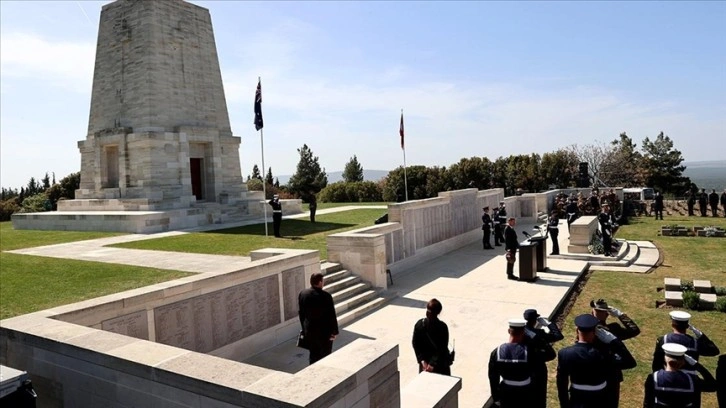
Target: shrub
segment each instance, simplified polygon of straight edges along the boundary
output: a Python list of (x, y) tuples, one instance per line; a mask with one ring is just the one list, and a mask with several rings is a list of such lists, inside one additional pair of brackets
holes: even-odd
[(681, 291), (685, 292), (686, 291), (692, 291), (694, 290), (694, 286), (692, 281), (682, 281), (681, 284)]
[(32, 196), (25, 198), (22, 203), (20, 212), (27, 213), (50, 211), (53, 208), (45, 193), (39, 193)]
[(720, 286), (719, 287), (715, 287), (715, 294), (718, 296), (726, 296), (726, 287)]
[(20, 211), (20, 207), (16, 202), (15, 198), (11, 198), (4, 201), (0, 201), (0, 221), (8, 221), (11, 219), (11, 215), (16, 212)]
[(346, 182), (342, 181), (330, 184), (321, 191), (318, 196), (318, 200), (322, 202), (377, 202), (382, 201), (382, 194), (381, 189), (378, 183), (370, 181), (354, 182)]
[(700, 294), (694, 291), (688, 291), (682, 292), (683, 306), (686, 308), (692, 310), (698, 310), (700, 305)]
[(715, 310), (726, 313), (726, 297), (719, 297), (715, 303)]

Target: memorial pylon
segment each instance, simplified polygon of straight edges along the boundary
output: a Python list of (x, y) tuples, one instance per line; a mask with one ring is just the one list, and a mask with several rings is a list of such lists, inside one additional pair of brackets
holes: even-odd
[[(146, 233), (186, 228), (259, 216), (264, 206), (262, 192), (248, 192), (241, 175), (239, 152), (241, 138), (232, 134), (209, 10), (181, 0), (118, 0), (104, 6), (101, 12), (96, 54), (88, 132), (85, 139), (77, 143), (81, 156), (81, 181), (74, 200), (59, 201), (57, 212), (13, 215), (13, 224), (16, 229), (92, 230)], [(299, 200), (291, 200), (287, 213), (301, 212)]]

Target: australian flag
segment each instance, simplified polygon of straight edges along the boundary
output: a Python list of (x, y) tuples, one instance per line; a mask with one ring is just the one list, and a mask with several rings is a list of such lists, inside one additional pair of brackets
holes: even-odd
[(263, 128), (263, 119), (261, 107), (262, 100), (261, 93), (261, 79), (258, 79), (258, 83), (255, 96), (254, 109), (255, 118), (254, 119), (254, 124), (257, 132)]

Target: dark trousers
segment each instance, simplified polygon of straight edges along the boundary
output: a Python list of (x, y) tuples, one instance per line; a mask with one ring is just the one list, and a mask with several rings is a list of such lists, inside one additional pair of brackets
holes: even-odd
[(281, 223), (282, 219), (282, 213), (273, 213), (273, 222), (274, 236), (277, 237), (281, 237), (280, 230)]
[(483, 229), (483, 241), (482, 239), (483, 245), (483, 249), (490, 249), (492, 248), (490, 240), (491, 234), (491, 227), (487, 227)]
[(310, 220), (313, 224), (315, 222), (316, 206), (310, 206)]
[(661, 220), (663, 220), (663, 210), (661, 209), (656, 208), (655, 211), (655, 218), (656, 220), (660, 217)]
[(690, 216), (694, 216), (694, 209), (695, 203), (689, 202), (687, 203), (688, 211), (688, 215)]
[(329, 338), (325, 338), (321, 339), (315, 339), (310, 341), (309, 348), (309, 362), (311, 365), (332, 353), (333, 341), (330, 341)]
[(612, 239), (610, 234), (608, 231), (604, 231), (603, 234), (603, 241), (604, 253), (607, 257), (611, 255), (612, 245)]
[(511, 250), (513, 251), (507, 251), (507, 267), (506, 272), (508, 276), (514, 276), (514, 264), (516, 261), (516, 250)]
[(717, 214), (718, 208), (718, 204), (713, 204), (711, 205), (712, 213), (712, 217), (716, 217), (718, 216)]
[(699, 203), (699, 207), (700, 211), (702, 217), (706, 217), (707, 215), (707, 205), (704, 203)]
[(559, 249), (558, 236), (559, 232), (558, 229), (550, 229), (549, 233), (551, 238), (553, 247), (552, 252), (553, 255), (558, 255), (560, 250)]
[(500, 245), (500, 242), (504, 242), (504, 240), (502, 236), (502, 229), (500, 225), (495, 223), (494, 228), (494, 237), (495, 245)]

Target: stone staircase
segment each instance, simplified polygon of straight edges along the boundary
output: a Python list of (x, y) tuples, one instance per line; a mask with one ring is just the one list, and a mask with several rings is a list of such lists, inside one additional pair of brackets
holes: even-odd
[(636, 273), (645, 273), (651, 270), (657, 263), (659, 259), (659, 251), (652, 242), (646, 241), (629, 241), (621, 239), (615, 239), (620, 245), (618, 253), (615, 257), (605, 257), (604, 255), (582, 254), (563, 254), (551, 256), (548, 258), (561, 259), (573, 259), (587, 261), (590, 269), (601, 271), (620, 271)]
[(335, 308), (339, 326), (343, 326), (361, 317), (371, 311), (380, 307), (396, 296), (381, 289), (372, 288), (370, 284), (364, 282), (350, 271), (344, 269), (340, 264), (328, 262), (321, 262), (321, 272), (324, 276), (324, 287), (332, 296), (335, 303)]

